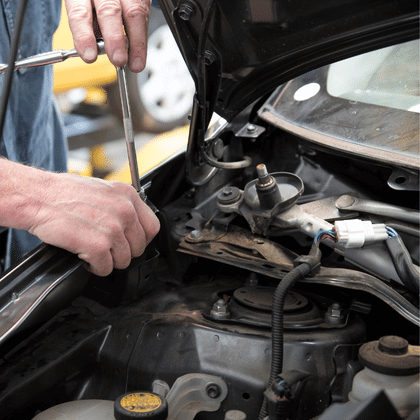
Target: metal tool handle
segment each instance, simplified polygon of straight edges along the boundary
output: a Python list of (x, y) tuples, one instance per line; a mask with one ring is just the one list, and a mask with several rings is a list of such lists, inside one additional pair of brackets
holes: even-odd
[(139, 194), (140, 198), (144, 201), (146, 201), (146, 196), (144, 190), (141, 186), (140, 181), (134, 137), (134, 133), (131, 116), (125, 72), (125, 67), (117, 67), (117, 73), (122, 107), (123, 121), (127, 150), (132, 183), (133, 186)]
[[(23, 68), (35, 67), (49, 65), (65, 61), (66, 59), (74, 57), (79, 57), (79, 55), (75, 49), (69, 50), (57, 50), (46, 52), (22, 59), (15, 62), (14, 71)], [(98, 54), (101, 55), (105, 53), (104, 40), (97, 40)], [(0, 74), (5, 72), (9, 64), (0, 64)]]

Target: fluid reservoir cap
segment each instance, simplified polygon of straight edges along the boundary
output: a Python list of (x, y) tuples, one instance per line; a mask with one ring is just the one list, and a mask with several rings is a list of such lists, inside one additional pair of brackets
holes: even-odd
[(168, 408), (166, 400), (156, 394), (148, 392), (130, 392), (132, 393), (127, 393), (116, 399), (114, 406), (114, 415), (116, 420), (121, 420), (140, 419), (144, 418), (156, 420), (166, 420), (168, 415)]
[(359, 349), (359, 359), (362, 365), (376, 372), (396, 376), (406, 376), (419, 373), (420, 368), (419, 363), (420, 360), (418, 356), (409, 353), (408, 349), (409, 345), (406, 339), (396, 336), (385, 336), (376, 341), (366, 343)]
[(380, 338), (378, 342), (378, 348), (381, 352), (393, 355), (402, 355), (407, 353), (409, 344), (408, 341), (401, 337), (395, 336), (386, 336)]

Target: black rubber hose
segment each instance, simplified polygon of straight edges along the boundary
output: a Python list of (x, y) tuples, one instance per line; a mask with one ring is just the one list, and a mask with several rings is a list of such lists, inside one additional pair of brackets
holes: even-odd
[(404, 285), (410, 290), (419, 294), (419, 289), (420, 275), (418, 267), (413, 264), (411, 257), (400, 236), (389, 237), (385, 242), (390, 254), (397, 272)]
[(16, 60), (23, 26), (24, 18), (28, 0), (20, 0), (17, 10), (14, 25), (14, 29), (8, 60), (8, 65), (5, 74), (0, 102), (0, 136), (3, 140), (3, 131), (7, 107), (11, 90), (14, 72), (14, 64)]
[[(308, 263), (303, 263), (290, 271), (281, 281), (277, 287), (273, 298), (272, 321), (272, 353), (270, 374), (269, 381), (269, 387), (273, 384), (277, 377), (282, 372), (283, 366), (284, 344), (284, 308), (285, 300), (290, 289), (296, 282), (311, 273), (312, 269), (311, 265)], [(259, 420), (263, 420), (268, 414), (266, 399), (265, 398), (259, 416)]]

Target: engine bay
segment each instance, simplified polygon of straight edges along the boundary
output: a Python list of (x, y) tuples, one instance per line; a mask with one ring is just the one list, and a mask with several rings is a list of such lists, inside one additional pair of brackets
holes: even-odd
[[(277, 287), (300, 263), (311, 265), (310, 272), (303, 275), (286, 290), (281, 315), (282, 374), (291, 387), (283, 397), (287, 419), (310, 419), (321, 415), (334, 403), (347, 403), (352, 393), (353, 403), (358, 401), (353, 385), (355, 376), (367, 368), (358, 355), (361, 346), (389, 337), (408, 347), (407, 362), (391, 374), (385, 369), (380, 374), (409, 379), (402, 393), (409, 397), (392, 401), (400, 416), (408, 418), (418, 407), (418, 355), (413, 354), (418, 343), (418, 294), (398, 273), (382, 239), (358, 248), (339, 247), (328, 229), (337, 221), (356, 220), (386, 225), (399, 233), (410, 255), (411, 264), (418, 264), (418, 226), (411, 221), (418, 211), (418, 189), (408, 188), (393, 189), (387, 183), (395, 168), (367, 159), (356, 159), (290, 134), (259, 118), (256, 113), (257, 105), (239, 117), (245, 124), (227, 123), (206, 140), (208, 153), (235, 162), (248, 157), (253, 163), (245, 168), (210, 169), (206, 182), (193, 186), (184, 179), (185, 160), (183, 155), (167, 163), (155, 173), (147, 196), (160, 210), (161, 232), (157, 241), (126, 270), (116, 270), (108, 279), (90, 277), (80, 296), (41, 326), (37, 324), (13, 337), (2, 346), (0, 405), (3, 419), (63, 418), (49, 411), (63, 404), (77, 404), (84, 401), (103, 401), (106, 407), (126, 392), (155, 392), (167, 397), (170, 419), (275, 418), (279, 395), (270, 398), (274, 388), (268, 384), (273, 361), (272, 322)], [(323, 256), (316, 264), (308, 263), (316, 235), (321, 228), (327, 233), (317, 239), (318, 256)], [(401, 205), (407, 209), (409, 220), (399, 217)], [(274, 193), (267, 192), (267, 184), (279, 186)], [(77, 411), (77, 406), (71, 406), (65, 417)], [(387, 210), (384, 215), (374, 211), (382, 206)], [(266, 413), (260, 415), (265, 397)]]

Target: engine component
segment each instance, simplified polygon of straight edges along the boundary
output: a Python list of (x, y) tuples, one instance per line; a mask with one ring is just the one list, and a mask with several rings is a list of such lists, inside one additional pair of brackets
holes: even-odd
[(387, 239), (385, 243), (389, 251), (395, 267), (400, 277), (407, 288), (419, 294), (420, 272), (419, 267), (412, 263), (410, 255), (401, 238), (398, 234), (396, 234)]
[(298, 198), (302, 195), (304, 188), (302, 180), (296, 175), (291, 173), (283, 172), (268, 174), (265, 165), (261, 164), (257, 166), (258, 178), (250, 182), (245, 186), (243, 194), (243, 201), (238, 203), (236, 211), (246, 219), (253, 233), (260, 234), (265, 234), (273, 220), (277, 215), (290, 209), (296, 202)]
[(113, 413), (114, 402), (107, 400), (81, 400), (79, 401), (73, 401), (61, 404), (50, 408), (35, 416), (32, 420), (58, 420), (62, 419), (71, 420), (115, 420)]
[(377, 418), (383, 420), (402, 420), (387, 396), (382, 390), (376, 394), (367, 398), (362, 401), (351, 404), (334, 404), (326, 410), (324, 414), (317, 419), (320, 420), (334, 420), (338, 419), (345, 420), (372, 420), (372, 412), (376, 419)]
[(268, 174), (266, 166), (263, 164), (261, 164), (256, 167), (258, 178), (255, 185), (261, 208), (264, 210), (271, 210), (278, 204), (282, 201), (279, 187), (276, 181), (272, 176)]
[[(273, 385), (278, 375), (283, 373), (284, 351), (284, 307), (287, 294), (290, 289), (298, 280), (316, 273), (320, 267), (321, 253), (317, 244), (313, 244), (308, 256), (302, 256), (297, 258), (294, 262), (295, 267), (284, 278), (277, 287), (273, 299), (272, 322), (272, 355), (269, 380), (269, 386)], [(258, 420), (264, 420), (268, 411), (267, 397), (265, 396)]]
[(344, 248), (357, 248), (374, 243), (378, 241), (384, 241), (389, 237), (386, 229), (385, 224), (373, 224), (369, 221), (364, 221), (357, 219), (353, 220), (348, 220), (336, 221), (334, 224), (334, 230), (338, 240), (338, 244), (344, 245)]
[(202, 411), (211, 412), (218, 410), (222, 401), (226, 398), (228, 391), (227, 385), (220, 377), (198, 373), (196, 374), (187, 374), (177, 379), (171, 389), (167, 397), (169, 408), (169, 418), (172, 420), (193, 420), (198, 412)]
[(408, 415), (419, 407), (420, 377), (419, 372), (419, 356), (409, 351), (409, 345), (406, 339), (395, 336), (385, 336), (376, 341), (367, 343), (362, 346), (359, 352), (359, 360), (366, 367), (354, 377), (352, 390), (349, 395), (350, 402), (355, 402), (363, 400), (381, 390), (385, 392), (392, 402), (398, 411), (401, 417), (406, 418)]
[(116, 399), (114, 406), (114, 416), (116, 420), (128, 420), (145, 418), (155, 420), (166, 420), (168, 416), (168, 405), (165, 399), (154, 393), (142, 392), (134, 392), (132, 393), (127, 393)]
[(230, 411), (226, 412), (224, 420), (247, 420), (247, 417), (245, 413), (239, 410), (228, 410)]
[(362, 199), (348, 195), (344, 195), (337, 199), (335, 204), (338, 209), (345, 211), (361, 211), (361, 212), (384, 216), (403, 221), (415, 224), (420, 224), (420, 217), (418, 212), (407, 208), (383, 203), (377, 201)]
[(420, 369), (419, 362), (420, 362), (419, 355), (414, 352), (409, 351), (409, 346), (408, 341), (403, 338), (395, 336), (386, 336), (381, 338), (377, 341), (367, 343), (362, 346), (359, 352), (359, 359), (364, 366), (376, 372), (394, 376), (406, 376), (418, 374)]
[(295, 369), (281, 374), (273, 384), (264, 393), (268, 406), (269, 420), (286, 419), (293, 420), (296, 418), (297, 410), (303, 390), (310, 376), (310, 373)]

